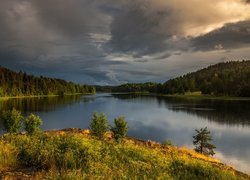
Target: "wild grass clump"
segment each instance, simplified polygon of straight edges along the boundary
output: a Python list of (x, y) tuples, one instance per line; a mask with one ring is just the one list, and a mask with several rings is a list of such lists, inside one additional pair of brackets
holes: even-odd
[(11, 168), (15, 166), (17, 162), (17, 152), (15, 147), (10, 144), (0, 140), (0, 172), (5, 169), (7, 169)]
[(18, 151), (17, 157), (18, 163), (22, 166), (26, 167), (30, 167), (38, 169), (46, 169), (55, 168), (59, 170), (64, 169), (81, 169), (86, 165), (87, 157), (86, 149), (80, 138), (76, 136), (64, 136), (60, 135), (54, 136), (50, 136), (47, 134), (42, 133), (31, 136), (23, 135), (16, 136), (10, 135), (5, 136), (5, 140), (10, 142), (14, 146), (15, 146)]

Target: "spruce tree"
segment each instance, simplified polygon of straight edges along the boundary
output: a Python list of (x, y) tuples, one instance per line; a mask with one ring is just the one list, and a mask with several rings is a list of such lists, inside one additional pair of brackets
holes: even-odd
[(100, 115), (96, 112), (94, 112), (92, 116), (92, 117), (89, 128), (90, 128), (90, 129), (93, 133), (95, 135), (100, 138), (102, 138), (105, 133), (109, 130), (108, 125), (107, 118), (104, 113), (101, 113)]
[(217, 147), (209, 142), (212, 141), (212, 138), (210, 134), (210, 130), (209, 132), (206, 126), (205, 128), (201, 128), (200, 130), (194, 130), (198, 133), (194, 136), (193, 137), (193, 143), (195, 146), (194, 150), (197, 152), (207, 155), (211, 155), (213, 156), (215, 154), (213, 150), (214, 149)]
[(127, 123), (124, 117), (118, 117), (114, 119), (114, 122), (115, 126), (111, 128), (111, 130), (113, 133), (113, 135), (116, 141), (119, 142), (127, 135), (128, 127)]

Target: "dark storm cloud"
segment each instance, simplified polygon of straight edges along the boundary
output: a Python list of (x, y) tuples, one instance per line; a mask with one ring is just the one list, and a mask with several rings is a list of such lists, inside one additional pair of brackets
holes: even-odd
[[(178, 2), (170, 0), (157, 0), (153, 1), (139, 0), (134, 1), (128, 0), (119, 11), (113, 14), (113, 20), (111, 26), (111, 39), (108, 43), (108, 46), (112, 52), (118, 52), (130, 54), (137, 58), (146, 55), (157, 55), (157, 53), (168, 52), (167, 54), (171, 55), (175, 50), (184, 51), (190, 51), (190, 42), (189, 40), (203, 35), (210, 31), (221, 27), (228, 22), (233, 22), (246, 19), (250, 17), (249, 10), (249, 6), (244, 5), (244, 1), (234, 0), (223, 0), (219, 1), (213, 0), (206, 0), (201, 2), (194, 0), (192, 0), (187, 3), (182, 0)], [(220, 44), (216, 45), (216, 48), (222, 48)], [(238, 41), (237, 37), (234, 38)], [(237, 34), (232, 34), (237, 36)]]
[(99, 24), (105, 21), (102, 15), (95, 6), (95, 1), (91, 0), (86, 0), (82, 1), (76, 0), (52, 0), (54, 1), (48, 0), (33, 0), (32, 3), (37, 11), (37, 14), (41, 21), (46, 27), (50, 27), (54, 28), (58, 31), (75, 36), (88, 32), (93, 32), (95, 31), (106, 30)]
[(74, 74), (79, 77), (78, 71), (82, 68), (92, 68), (96, 66), (110, 66), (120, 64), (123, 62), (108, 61), (105, 54), (100, 48), (104, 37), (98, 39), (99, 36), (107, 32), (108, 22), (110, 20), (95, 7), (95, 1), (83, 0), (56, 0), (50, 1), (46, 0), (42, 1), (38, 0), (3, 0), (0, 4), (0, 22), (1, 26), (0, 37), (0, 65), (2, 65), (17, 70), (22, 69), (33, 73), (53, 76), (64, 77)]
[(198, 51), (210, 51), (215, 49), (249, 47), (249, 25), (247, 21), (223, 27), (224, 23), (242, 21), (250, 17), (250, 6), (244, 0), (206, 0), (202, 1), (192, 0), (188, 3), (184, 0), (140, 0), (20, 0), (0, 0), (0, 64), (17, 70), (21, 69), (32, 73), (52, 76), (80, 82), (95, 83), (119, 83), (126, 79), (137, 77), (138, 81), (153, 77), (157, 80), (157, 74), (150, 73), (152, 67), (156, 71), (162, 64), (158, 67), (154, 66), (158, 62), (163, 63), (163, 61), (152, 61), (169, 59), (177, 53), (189, 52), (193, 50)]
[(150, 4), (146, 1), (143, 2), (139, 1), (134, 1), (127, 4), (119, 13), (115, 15), (113, 21), (111, 25), (111, 33), (112, 37), (109, 43), (108, 43), (113, 51), (117, 52), (121, 52), (135, 54), (136, 56), (165, 51), (169, 46), (165, 40), (171, 37), (166, 33), (162, 33), (157, 31), (163, 18), (168, 15), (167, 11), (152, 12), (152, 14), (145, 14), (146, 9), (150, 8)]
[(221, 28), (199, 37), (195, 38), (191, 40), (192, 45), (194, 48), (194, 50), (200, 50), (205, 51), (219, 49), (235, 49), (245, 47), (249, 47), (250, 45), (250, 21), (245, 21), (241, 22), (232, 24), (228, 24)]

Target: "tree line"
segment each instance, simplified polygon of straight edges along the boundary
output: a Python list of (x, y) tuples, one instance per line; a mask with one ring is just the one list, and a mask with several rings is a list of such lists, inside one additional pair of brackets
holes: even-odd
[(95, 93), (95, 87), (84, 85), (76, 84), (72, 82), (68, 82), (64, 80), (61, 79), (44, 77), (42, 76), (38, 77), (31, 75), (26, 74), (26, 73), (21, 71), (19, 72), (15, 72), (8, 69), (0, 66), (0, 97), (11, 96), (21, 96), (44, 95), (59, 95), (79, 93)]
[(164, 83), (155, 83), (151, 82), (145, 83), (130, 83), (117, 86), (112, 86), (98, 87), (98, 92), (103, 90), (113, 92), (145, 92), (167, 94), (183, 94), (186, 92), (195, 92), (200, 91), (202, 94), (220, 96), (231, 96), (246, 97), (250, 97), (250, 60), (246, 61), (244, 60), (242, 61), (234, 61), (219, 63), (197, 71), (192, 73), (189, 73), (183, 76), (168, 80)]

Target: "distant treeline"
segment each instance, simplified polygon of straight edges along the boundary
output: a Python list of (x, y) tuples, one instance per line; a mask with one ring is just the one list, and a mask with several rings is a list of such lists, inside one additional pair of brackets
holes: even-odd
[(183, 76), (171, 79), (162, 84), (158, 83), (143, 83), (125, 84), (118, 86), (110, 86), (98, 87), (97, 90), (102, 91), (103, 90), (113, 92), (148, 92), (152, 93), (173, 94), (183, 94), (186, 92), (193, 92), (200, 91), (204, 94), (214, 95), (219, 96), (231, 96), (250, 97), (250, 60), (246, 61), (233, 61), (221, 63), (216, 64), (200, 70), (196, 72), (190, 73)]
[(59, 95), (79, 93), (95, 93), (95, 88), (91, 86), (76, 84), (72, 82), (68, 82), (64, 80), (60, 79), (51, 78), (40, 76), (41, 77), (36, 77), (32, 75), (28, 75), (24, 72), (20, 71), (21, 72), (15, 72), (8, 69), (0, 66), (0, 97), (11, 96), (21, 96), (44, 95)]

